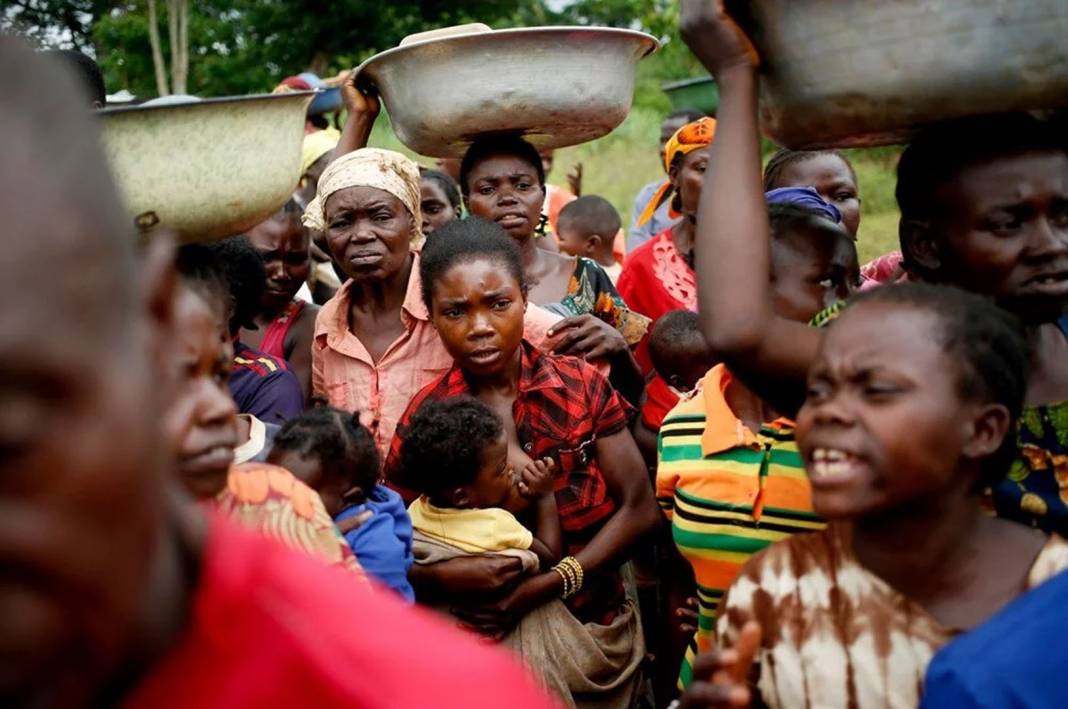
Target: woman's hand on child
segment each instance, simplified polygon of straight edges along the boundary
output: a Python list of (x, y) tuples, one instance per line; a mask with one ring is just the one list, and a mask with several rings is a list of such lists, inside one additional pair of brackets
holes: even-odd
[(527, 498), (540, 498), (553, 492), (553, 483), (557, 467), (555, 461), (550, 458), (544, 458), (539, 460), (533, 460), (527, 464), (521, 473), (518, 488), (521, 495)]
[(693, 664), (693, 682), (680, 699), (679, 709), (699, 709), (742, 708), (750, 706), (753, 698), (748, 680), (761, 640), (762, 630), (759, 623), (752, 621), (743, 626), (734, 648), (714, 650), (698, 655)]
[(452, 612), (464, 622), (469, 628), (489, 637), (499, 640), (512, 630), (527, 613), (549, 600), (549, 596), (554, 590), (553, 584), (559, 579), (555, 571), (525, 579), (510, 593), (495, 602), (478, 607), (460, 608), (453, 608)]
[(460, 557), (432, 565), (436, 576), (437, 585), (457, 594), (500, 592), (514, 584), (525, 573), (520, 558), (500, 555)]
[(698, 627), (699, 613), (698, 609), (699, 605), (698, 599), (694, 597), (687, 597), (683, 606), (676, 609), (675, 613), (679, 631), (683, 633), (691, 634), (696, 632)]
[(588, 313), (566, 318), (556, 323), (549, 329), (548, 334), (551, 339), (550, 345), (554, 353), (570, 355), (590, 360), (600, 359), (626, 351), (628, 346), (621, 333), (613, 327), (594, 315)]
[(681, 37), (693, 53), (713, 76), (719, 78), (735, 69), (752, 70), (759, 65), (759, 57), (752, 43), (744, 32), (726, 12), (723, 0), (682, 0), (680, 7), (680, 17), (679, 24)]

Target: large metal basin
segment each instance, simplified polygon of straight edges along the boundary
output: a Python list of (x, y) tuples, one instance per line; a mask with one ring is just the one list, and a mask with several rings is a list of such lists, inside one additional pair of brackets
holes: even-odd
[(298, 182), (306, 109), (316, 91), (212, 99), (176, 105), (116, 108), (99, 111), (105, 150), (127, 207), (136, 226), (144, 233), (160, 227), (174, 231), (182, 242), (215, 240), (245, 231), (271, 215), (289, 199)]
[(776, 141), (791, 148), (888, 144), (907, 140), (911, 131), (924, 124), (975, 114), (1068, 107), (1068, 0), (883, 0), (868, 2), (833, 0), (753, 0), (728, 3), (728, 9), (750, 34), (762, 57), (761, 121), (765, 132)]
[(637, 62), (657, 48), (658, 42), (649, 35), (629, 30), (581, 27), (544, 27), (493, 31), (418, 41), (378, 54), (361, 65), (358, 72), (379, 89), (399, 139), (416, 153), (439, 157), (460, 157), (476, 136), (495, 133), (520, 133), (538, 148), (553, 148), (582, 143), (608, 134), (624, 120), (632, 104)]

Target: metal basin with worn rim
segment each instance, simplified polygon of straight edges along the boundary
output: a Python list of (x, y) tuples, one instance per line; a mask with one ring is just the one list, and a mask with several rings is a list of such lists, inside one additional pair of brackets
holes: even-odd
[(487, 134), (519, 133), (541, 150), (582, 143), (606, 135), (623, 122), (632, 104), (637, 63), (659, 46), (655, 38), (637, 31), (608, 28), (574, 27), (541, 27), (535, 28), (482, 31), (414, 41), (371, 57), (359, 67), (358, 74), (378, 88), (399, 139), (417, 154), (440, 157), (460, 157), (475, 137)]
[(753, 40), (761, 56), (761, 121), (765, 134), (789, 148), (872, 145), (905, 142), (915, 127), (969, 115), (1068, 107), (1068, 0), (881, 0), (877, 2), (843, 2), (839, 0), (756, 0), (727, 3), (727, 8)]
[(316, 91), (208, 99), (171, 105), (123, 107), (96, 111), (101, 122), (104, 147), (124, 200), (137, 228), (144, 233), (163, 228), (175, 232), (181, 242), (217, 240), (250, 229), (285, 204), (298, 184), (305, 112)]

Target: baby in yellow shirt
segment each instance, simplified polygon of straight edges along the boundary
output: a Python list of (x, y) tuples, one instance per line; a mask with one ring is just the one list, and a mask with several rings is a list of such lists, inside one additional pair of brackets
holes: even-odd
[[(429, 564), (460, 556), (475, 554), (506, 554), (518, 556), (528, 572), (549, 568), (561, 558), (561, 528), (552, 484), (557, 465), (550, 459), (530, 461), (519, 474), (509, 461), (506, 434), (500, 418), (484, 403), (467, 396), (425, 403), (411, 418), (400, 453), (400, 479), (422, 495), (408, 507), (414, 530), (413, 550), (416, 564)], [(517, 515), (528, 523), (525, 527)]]

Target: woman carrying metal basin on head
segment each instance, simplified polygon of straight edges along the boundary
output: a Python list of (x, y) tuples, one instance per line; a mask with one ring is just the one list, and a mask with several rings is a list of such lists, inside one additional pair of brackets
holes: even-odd
[[(493, 30), (483, 25), (465, 25), (414, 35), (367, 61), (356, 70), (361, 89), (383, 96), (397, 137), (413, 151), (429, 156), (463, 158), (459, 181), (468, 213), (497, 222), (521, 247), (525, 277), (531, 284), (530, 301), (566, 317), (552, 332), (552, 351), (610, 363), (612, 382), (628, 400), (637, 403), (644, 383), (629, 351), (645, 334), (649, 320), (628, 308), (604, 272), (593, 261), (572, 258), (537, 248), (546, 187), (540, 152), (593, 140), (609, 133), (623, 121), (631, 106), (637, 62), (657, 48), (656, 39), (635, 31), (595, 27), (545, 27)], [(465, 85), (464, 93), (441, 91), (442, 85)], [(370, 125), (362, 125), (361, 132), (369, 133)], [(348, 150), (364, 145), (353, 141)]]
[[(350, 84), (345, 87), (345, 100), (350, 116), (333, 162), (328, 165), (319, 180), (316, 198), (307, 206), (304, 225), (324, 231), (330, 255), (349, 279), (318, 314), (312, 346), (312, 391), (339, 409), (361, 412), (361, 421), (370, 428), (383, 455), (388, 450), (396, 424), (412, 396), (453, 364), (429, 320), (420, 295), (417, 246), (421, 243), (420, 178), (416, 163), (394, 151), (363, 148), (379, 110), (377, 96), (361, 94)], [(536, 344), (544, 343), (546, 331), (559, 317), (532, 306), (526, 314), (526, 337)]]

